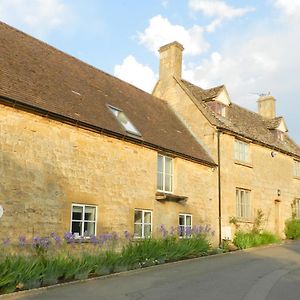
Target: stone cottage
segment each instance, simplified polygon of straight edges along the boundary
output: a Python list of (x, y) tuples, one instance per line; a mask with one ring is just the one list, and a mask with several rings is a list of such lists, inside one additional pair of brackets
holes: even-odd
[(283, 237), (285, 220), (291, 217), (292, 213), (300, 217), (300, 148), (287, 134), (287, 127), (283, 118), (276, 115), (275, 99), (270, 95), (262, 95), (258, 100), (258, 113), (250, 111), (233, 103), (224, 85), (219, 86), (209, 89), (203, 89), (183, 79), (181, 73), (183, 46), (176, 41), (160, 48), (160, 76), (152, 94), (165, 100), (197, 140), (202, 141), (204, 147), (218, 164), (218, 201), (219, 205), (218, 214), (219, 218), (220, 238), (231, 238), (234, 227), (228, 222), (233, 217), (241, 227), (251, 227), (259, 209), (264, 213), (264, 227), (269, 230)]
[[(203, 136), (200, 126), (197, 132), (175, 111), (172, 102), (162, 100), (58, 50), (5, 24), (0, 22), (0, 205), (4, 212), (0, 220), (0, 240), (25, 235), (29, 237), (37, 235), (48, 235), (52, 232), (59, 234), (70, 231), (77, 236), (89, 236), (114, 231), (121, 235), (125, 229), (132, 232), (137, 239), (157, 234), (161, 225), (178, 227), (185, 229), (197, 224), (210, 224), (218, 237), (218, 172), (215, 158), (216, 152)], [(276, 159), (289, 160), (293, 159), (278, 148)], [(285, 198), (286, 188), (281, 185), (281, 199)], [(207, 148), (202, 147), (201, 139), (206, 142)], [(228, 201), (224, 208), (228, 207), (227, 215), (231, 207)], [(222, 148), (222, 156), (229, 149)], [(201, 113), (195, 105), (195, 114)]]

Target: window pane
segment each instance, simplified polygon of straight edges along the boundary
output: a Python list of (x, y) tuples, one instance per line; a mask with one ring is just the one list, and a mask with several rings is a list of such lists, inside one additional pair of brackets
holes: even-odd
[(160, 190), (164, 190), (163, 185), (163, 175), (162, 173), (158, 173), (157, 176), (157, 189)]
[(134, 227), (134, 237), (142, 237), (142, 225), (140, 224), (135, 224)]
[(151, 223), (151, 212), (145, 212), (144, 215), (144, 223), (152, 224)]
[(140, 210), (135, 210), (134, 222), (137, 223), (142, 223), (142, 211)]
[(165, 191), (170, 192), (172, 191), (172, 176), (168, 175), (166, 175), (165, 178)]
[(186, 225), (189, 226), (191, 225), (191, 218), (192, 220), (191, 216), (186, 216)]
[(179, 226), (179, 236), (184, 236), (185, 232), (185, 227), (183, 226)]
[(172, 174), (172, 159), (167, 157), (165, 157), (165, 172), (168, 174)]
[(72, 227), (71, 231), (74, 235), (74, 233), (79, 233), (77, 234), (81, 235), (81, 230), (82, 222), (72, 222)]
[(158, 155), (157, 164), (157, 168), (158, 172), (163, 172), (163, 157), (162, 155)]
[(151, 225), (145, 225), (144, 228), (144, 237), (147, 238), (151, 237)]
[(185, 225), (184, 215), (179, 215), (179, 225)]
[(87, 206), (85, 208), (85, 220), (94, 221), (95, 221), (96, 213), (96, 209), (95, 207)]
[(75, 220), (82, 220), (83, 216), (83, 207), (79, 206), (73, 206), (72, 209), (72, 219)]
[(95, 223), (93, 222), (85, 222), (84, 225), (84, 236), (88, 236), (95, 235)]

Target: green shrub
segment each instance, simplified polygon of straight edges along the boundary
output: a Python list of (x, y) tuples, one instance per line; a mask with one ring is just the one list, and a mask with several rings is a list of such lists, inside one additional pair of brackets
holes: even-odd
[(287, 220), (285, 224), (285, 234), (288, 239), (300, 239), (300, 219), (297, 219), (294, 218)]
[(276, 243), (278, 242), (278, 238), (273, 234), (269, 232), (264, 231), (260, 233), (237, 231), (235, 235), (233, 242), (235, 246), (236, 246), (240, 249), (244, 249), (254, 247), (256, 246), (269, 244)]

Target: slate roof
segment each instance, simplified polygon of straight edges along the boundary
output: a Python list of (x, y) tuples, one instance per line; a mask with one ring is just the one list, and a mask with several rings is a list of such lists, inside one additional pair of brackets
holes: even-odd
[(224, 129), (244, 137), (264, 144), (280, 150), (300, 157), (300, 148), (285, 132), (285, 137), (282, 142), (274, 133), (274, 129), (278, 127), (283, 117), (277, 117), (273, 119), (267, 119), (256, 113), (248, 110), (238, 105), (231, 103), (226, 109), (226, 117), (223, 117), (214, 113), (206, 103), (207, 99), (211, 100), (218, 95), (224, 86), (220, 86), (210, 89), (205, 90), (191, 83), (181, 79), (182, 84), (184, 85), (197, 101), (201, 109), (204, 114), (212, 124), (222, 129)]
[[(214, 164), (212, 159), (168, 106), (166, 102), (151, 95), (129, 84), (91, 66), (13, 28), (4, 23), (0, 22), (0, 97), (18, 101), (21, 104), (44, 110), (58, 116), (62, 116), (83, 124), (108, 131), (118, 137), (122, 136), (135, 142), (140, 143), (163, 150), (167, 150), (191, 159), (199, 161), (209, 165)], [(129, 119), (141, 134), (141, 137), (133, 136), (126, 132), (108, 109), (107, 104), (122, 109)]]

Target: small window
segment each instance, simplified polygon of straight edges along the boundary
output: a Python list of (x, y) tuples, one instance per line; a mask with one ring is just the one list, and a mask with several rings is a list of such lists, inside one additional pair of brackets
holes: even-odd
[(296, 198), (295, 201), (295, 209), (294, 207), (295, 211), (295, 217), (299, 219), (300, 219), (300, 198)]
[(173, 187), (173, 159), (169, 157), (162, 155), (158, 154), (157, 163), (157, 190), (163, 192), (172, 193)]
[(236, 195), (237, 213), (237, 217), (239, 218), (246, 219), (250, 219), (251, 217), (250, 195), (250, 191), (248, 190), (241, 189), (237, 188), (236, 191)]
[(293, 173), (295, 177), (300, 177), (300, 161), (294, 160), (294, 168)]
[(192, 232), (191, 233), (192, 225), (192, 215), (190, 214), (179, 214), (179, 236), (182, 237), (190, 237)]
[(96, 235), (96, 206), (87, 205), (73, 204), (72, 205), (71, 230), (71, 231), (75, 236), (88, 237), (94, 235)]
[(152, 211), (147, 210), (135, 209), (134, 216), (134, 237), (137, 238), (149, 238), (151, 237), (152, 229)]
[(119, 122), (124, 128), (126, 131), (132, 134), (140, 136), (142, 135), (140, 133), (136, 128), (129, 120), (123, 111), (110, 105), (108, 106), (110, 110)]
[(211, 101), (213, 102), (209, 102), (208, 105), (215, 113), (224, 117), (226, 116), (226, 105), (220, 102), (216, 101)]
[(235, 140), (235, 160), (242, 162), (249, 162), (249, 144), (241, 141), (239, 140)]

